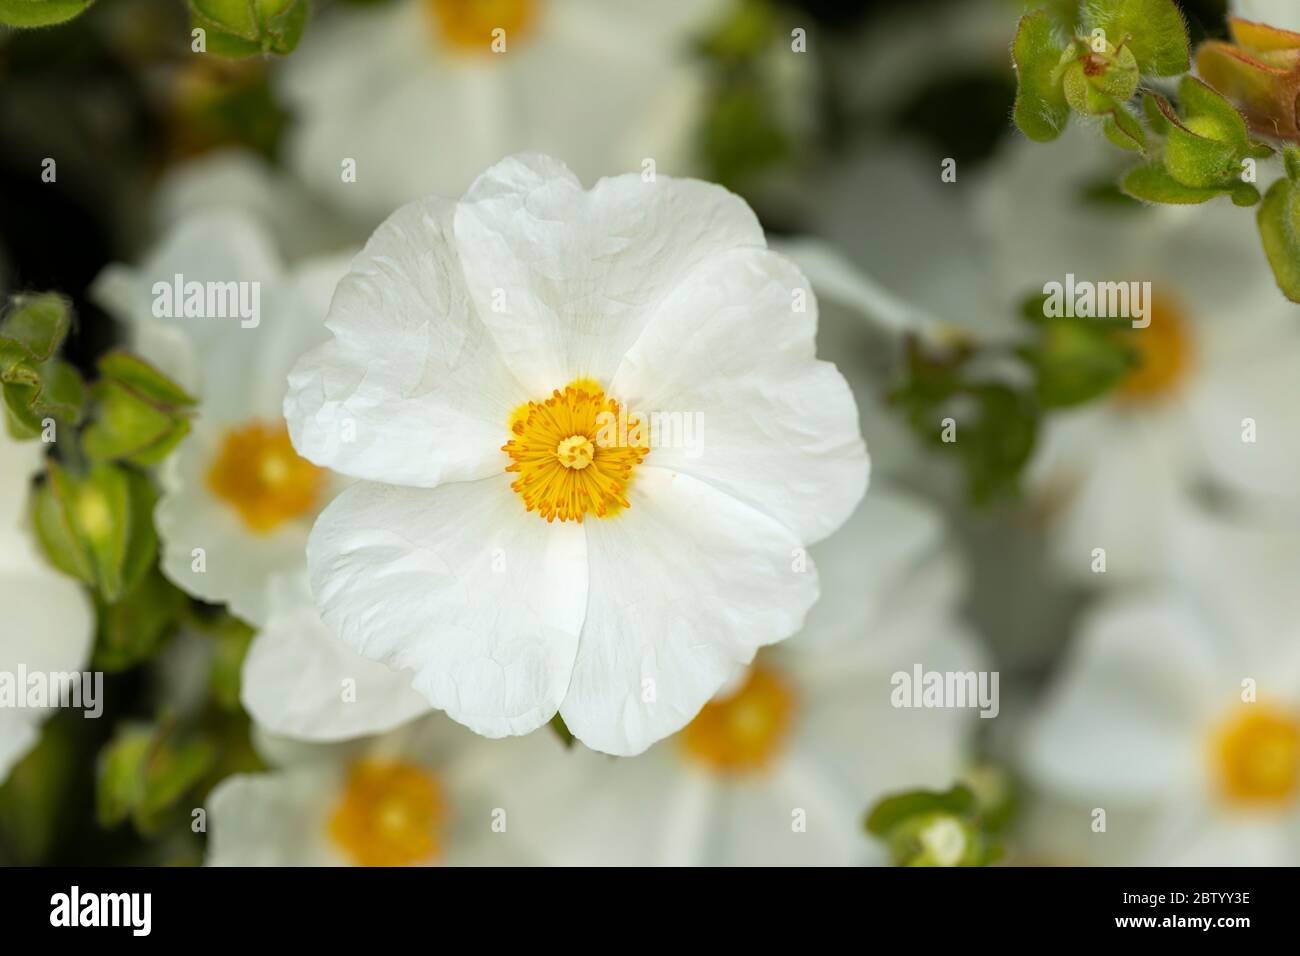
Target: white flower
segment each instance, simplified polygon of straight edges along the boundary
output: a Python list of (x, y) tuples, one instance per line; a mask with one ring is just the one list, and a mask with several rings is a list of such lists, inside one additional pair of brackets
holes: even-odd
[[(4, 623), (0, 630), (0, 674), (15, 682), (18, 675), (75, 673), (83, 669), (90, 656), (95, 622), (89, 599), (79, 584), (49, 567), (28, 536), (24, 525), (30, 480), (41, 465), (44, 444), (39, 441), (17, 442), (9, 437), (5, 428), (0, 424), (0, 607), (4, 607)], [(37, 740), (40, 724), (51, 714), (48, 709), (0, 705), (0, 783)], [(16, 685), (12, 689), (21, 695), (27, 688)]]
[[(1178, 583), (1109, 599), (1086, 618), (1067, 669), (1029, 735), (1025, 751), (1028, 771), (1037, 783), (1078, 808), (1072, 823), (1084, 837), (1075, 843), (1111, 844), (1113, 862), (1185, 865), (1300, 864), (1300, 642), (1296, 641), (1300, 601), (1295, 585), (1300, 544), (1293, 530), (1268, 533), (1196, 522), (1179, 541), (1191, 566), (1178, 569)], [(1096, 808), (1106, 810), (1106, 832), (1091, 832)]]
[(313, 591), (325, 621), (361, 654), (415, 673), (415, 685), (435, 706), (488, 737), (527, 733), (559, 714), (591, 748), (628, 755), (681, 728), (755, 650), (795, 633), (817, 594), (816, 575), (802, 548), (832, 532), (853, 509), (865, 489), (868, 465), (851, 394), (834, 366), (814, 360), (816, 305), (798, 269), (765, 248), (761, 228), (744, 202), (721, 188), (691, 180), (621, 175), (585, 191), (562, 163), (531, 154), (505, 160), (481, 176), (459, 204), (429, 198), (402, 208), (379, 228), (336, 291), (327, 322), (335, 337), (295, 366), (284, 408), (296, 449), (313, 462), (360, 479), (321, 514), (307, 546)]
[(909, 498), (874, 490), (840, 532), (812, 549), (821, 570), (824, 594), (799, 636), (760, 654), (752, 667), (704, 708), (684, 730), (635, 759), (611, 760), (579, 748), (544, 767), (519, 766), (520, 783), (531, 795), (529, 825), (523, 835), (543, 863), (563, 865), (842, 865), (885, 862), (885, 848), (863, 832), (863, 816), (883, 794), (919, 787), (946, 789), (966, 770), (967, 747), (977, 719), (972, 709), (902, 709), (892, 706), (893, 675), (921, 664), (926, 671), (974, 671), (981, 663), (971, 636), (954, 615), (964, 578), (936, 514)]
[[(702, 116), (703, 76), (690, 42), (726, 8), (719, 0), (681, 4), (645, 4), (632, 0), (511, 0), (474, 4), (450, 0), (400, 0), (375, 9), (338, 10), (314, 23), (282, 71), (283, 93), (296, 119), (287, 146), (291, 163), (305, 181), (373, 224), (401, 204), (427, 194), (459, 195), (483, 168), (506, 154), (537, 149), (566, 158), (585, 180), (613, 170), (640, 170), (644, 159), (654, 159), (659, 172), (682, 173)], [(346, 180), (345, 161), (355, 161), (355, 181)]]
[[(1300, 514), (1300, 412), (1291, 396), (1300, 368), (1300, 312), (1279, 293), (1260, 248), (1253, 216), (1221, 199), (1190, 209), (1106, 210), (1080, 201), (1087, 183), (1102, 181), (1105, 168), (1089, 157), (1105, 147), (1084, 148), (1087, 130), (1050, 145), (1022, 144), (1002, 158), (981, 193), (982, 225), (1003, 287), (1024, 298), (1073, 273), (1078, 280), (1151, 282), (1150, 326), (1131, 333), (1142, 364), (1104, 400), (1051, 416), (1030, 469), (1029, 482), (1053, 522), (1053, 550), (1063, 570), (1099, 585), (1152, 576), (1173, 558), (1168, 545), (1205, 488), (1215, 488), (1254, 507), (1283, 507)], [(1106, 574), (1093, 574), (1095, 548), (1106, 549)], [(1274, 174), (1260, 170), (1261, 183)]]
[(527, 791), (508, 790), (503, 784), (507, 765), (530, 760), (539, 749), (551, 760), (563, 757), (555, 741), (543, 738), (487, 745), (439, 715), (406, 725), (380, 737), (325, 747), (263, 737), (261, 747), (275, 768), (267, 773), (234, 775), (223, 780), (208, 798), (209, 823), (208, 866), (390, 866), (447, 864), (500, 865), (529, 862), (517, 835), (527, 815), (519, 805)]
[(1282, 29), (1300, 32), (1300, 8), (1291, 0), (1230, 0), (1231, 15)]
[[(327, 336), (323, 322), (334, 283), (347, 270), (347, 255), (315, 258), (286, 269), (263, 229), (241, 212), (215, 210), (198, 212), (171, 229), (141, 267), (110, 266), (97, 281), (94, 292), (100, 302), (128, 325), (133, 348), (200, 399), (192, 430), (165, 464), (159, 477), (164, 490), (155, 515), (162, 547), (162, 570), (177, 586), (206, 601), (228, 603), (235, 613), (257, 625), (266, 618), (268, 579), (275, 574), (301, 571), (309, 526), (339, 483), (337, 479), (295, 455), (281, 413), (285, 378), (295, 358)], [(159, 317), (158, 311), (181, 313), (182, 303), (162, 301), (164, 285), (186, 289), (193, 283), (238, 287), (247, 304), (258, 303), (258, 316)]]

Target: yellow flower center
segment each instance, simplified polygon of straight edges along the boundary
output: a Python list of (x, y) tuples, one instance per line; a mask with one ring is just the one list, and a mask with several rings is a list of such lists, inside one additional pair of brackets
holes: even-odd
[(436, 778), (427, 770), (407, 763), (364, 760), (351, 767), (343, 794), (328, 822), (328, 835), (357, 866), (405, 866), (432, 860), (439, 852), (438, 834), (446, 814), (441, 789)]
[(1226, 799), (1236, 804), (1254, 806), (1274, 806), (1290, 804), (1300, 791), (1300, 715), (1255, 704), (1244, 704), (1242, 712), (1224, 723), (1214, 737), (1214, 754), (1220, 791)]
[(228, 431), (207, 476), (208, 488), (220, 499), (235, 509), (249, 529), (259, 534), (270, 532), (284, 522), (314, 510), (327, 479), (326, 472), (298, 456), (293, 448), (285, 425), (253, 422)]
[(528, 512), (535, 511), (548, 521), (581, 521), (587, 512), (605, 518), (630, 505), (625, 494), (635, 468), (648, 452), (640, 418), (631, 416), (594, 381), (579, 379), (542, 402), (527, 402), (511, 415), (510, 430), (514, 437), (502, 447), (513, 462), (505, 469), (520, 476), (510, 485), (522, 497)]
[(727, 773), (751, 772), (764, 769), (780, 751), (792, 725), (796, 701), (792, 690), (771, 669), (754, 664), (741, 688), (731, 696), (709, 702), (682, 732), (680, 740), (688, 756), (716, 771)]
[(1192, 337), (1184, 314), (1175, 301), (1160, 295), (1154, 295), (1150, 304), (1150, 324), (1145, 328), (1133, 329), (1126, 340), (1137, 350), (1139, 363), (1120, 385), (1119, 394), (1122, 399), (1137, 402), (1147, 401), (1168, 396), (1178, 388), (1188, 373), (1192, 358)]
[[(492, 52), (492, 43), (500, 37), (506, 43), (505, 52), (509, 52), (510, 45), (531, 33), (537, 18), (537, 0), (427, 0), (433, 13), (440, 41), (458, 52)], [(505, 31), (496, 35), (495, 30)]]

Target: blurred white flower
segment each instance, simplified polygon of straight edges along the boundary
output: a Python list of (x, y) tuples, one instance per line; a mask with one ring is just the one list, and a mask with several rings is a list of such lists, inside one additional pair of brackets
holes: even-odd
[(269, 609), (266, 621), (251, 643), (242, 668), (241, 699), (247, 711), (259, 725), (276, 734), (308, 741), (344, 740), (387, 731), (430, 709), (427, 700), (412, 689), (412, 675), (360, 656), (323, 625), (312, 600), (304, 568), (300, 573), (276, 575), (270, 582)]
[(353, 227), (294, 178), (275, 167), (258, 154), (238, 149), (226, 149), (202, 155), (169, 168), (154, 191), (153, 224), (156, 231), (164, 234), (201, 211), (236, 210), (256, 220), (274, 237), (275, 246), (290, 263), (305, 257), (347, 248), (366, 238)]
[[(1019, 143), (994, 163), (979, 195), (983, 241), (994, 257), (994, 278), (1011, 294), (1025, 299), (1073, 273), (1079, 280), (1151, 282), (1150, 326), (1131, 333), (1141, 363), (1106, 400), (1051, 416), (1027, 477), (1052, 525), (1054, 551), (1063, 572), (1098, 585), (1154, 576), (1171, 560), (1170, 545), (1179, 524), (1198, 506), (1197, 494), (1216, 489), (1255, 507), (1284, 507), (1300, 513), (1300, 411), (1292, 397), (1300, 369), (1300, 310), (1279, 292), (1260, 249), (1253, 215), (1221, 199), (1193, 208), (1132, 209), (1083, 201), (1085, 190), (1108, 179), (1104, 144), (1089, 146), (1091, 131), (1081, 130), (1049, 145)], [(1106, 549), (1106, 574), (1093, 573), (1095, 548)]]
[[(639, 170), (644, 159), (653, 159), (660, 173), (690, 173), (690, 147), (701, 123), (704, 87), (702, 63), (690, 44), (725, 8), (723, 1), (645, 4), (635, 0), (507, 0), (469, 3), (464, 0), (401, 0), (372, 9), (337, 10), (315, 22), (281, 72), (283, 93), (296, 119), (288, 141), (289, 160), (304, 181), (372, 224), (400, 205), (428, 194), (459, 196), (483, 168), (507, 154), (535, 149), (563, 157), (586, 180), (611, 171)], [(345, 161), (355, 162), (355, 181), (345, 179)]]
[(518, 835), (528, 815), (519, 802), (526, 793), (503, 786), (508, 765), (541, 758), (562, 759), (558, 744), (548, 736), (489, 745), (438, 715), (400, 727), (386, 735), (345, 744), (307, 745), (265, 738), (261, 745), (274, 769), (266, 773), (234, 775), (223, 780), (208, 798), (209, 823), (208, 866), (310, 866), (504, 865), (528, 862)]
[(1300, 7), (1292, 0), (1230, 0), (1230, 15), (1237, 16), (1255, 22), (1293, 31), (1300, 31)]
[[(45, 445), (38, 441), (17, 442), (0, 423), (0, 606), (4, 607), (4, 619), (0, 629), (0, 671), (16, 682), (18, 674), (60, 674), (81, 672), (90, 656), (94, 631), (94, 620), (90, 599), (78, 583), (50, 568), (31, 540), (24, 525), (31, 479), (41, 466)], [(20, 706), (0, 706), (0, 782), (37, 741), (40, 724), (52, 713), (49, 709)], [(26, 686), (17, 686), (16, 691), (24, 693)]]
[(971, 672), (983, 666), (976, 644), (955, 613), (964, 575), (936, 514), (913, 499), (873, 490), (844, 528), (812, 549), (821, 570), (824, 594), (798, 637), (761, 653), (754, 664), (704, 708), (684, 730), (637, 758), (612, 761), (581, 749), (544, 767), (517, 768), (530, 793), (530, 825), (523, 835), (544, 863), (566, 865), (843, 865), (885, 861), (885, 848), (866, 836), (861, 821), (874, 800), (887, 793), (919, 787), (948, 788), (965, 770), (976, 711), (965, 709), (907, 709), (891, 706), (892, 675), (921, 664), (926, 671)]
[[(1266, 532), (1220, 523), (1192, 522), (1178, 538), (1188, 561), (1172, 584), (1106, 600), (1085, 619), (1068, 666), (1029, 733), (1025, 749), (1026, 769), (1035, 782), (1079, 808), (1072, 821), (1082, 842), (1110, 847), (1110, 862), (1185, 865), (1300, 864), (1300, 641), (1296, 641), (1300, 599), (1295, 584), (1300, 543), (1294, 531)], [(1097, 809), (1106, 811), (1106, 832), (1093, 831)]]
[[(560, 713), (571, 730), (593, 749), (628, 755), (681, 728), (755, 650), (795, 633), (817, 594), (816, 573), (802, 549), (832, 532), (854, 508), (866, 486), (868, 464), (851, 393), (834, 366), (814, 359), (816, 305), (799, 270), (766, 247), (760, 225), (743, 201), (719, 187), (696, 181), (623, 175), (584, 191), (569, 169), (545, 156), (506, 159), (482, 175), (459, 204), (430, 198), (401, 208), (376, 232), (336, 292), (328, 322), (335, 337), (295, 366), (284, 408), (296, 449), (311, 461), (360, 479), (321, 514), (307, 547), (313, 590), (324, 620), (361, 654), (416, 673), (415, 685), (434, 705), (487, 737), (528, 733)], [(682, 429), (654, 432), (655, 416), (675, 416)], [(687, 420), (699, 426), (695, 441), (683, 440)]]
[[(292, 448), (281, 411), (287, 373), (295, 359), (328, 336), (323, 321), (335, 282), (347, 270), (347, 255), (327, 256), (285, 268), (265, 231), (245, 215), (232, 210), (199, 211), (170, 230), (140, 267), (109, 266), (95, 283), (94, 296), (127, 326), (133, 348), (199, 398), (193, 429), (160, 469), (162, 493), (155, 516), (162, 548), (161, 570), (178, 586), (203, 600), (228, 603), (235, 614), (260, 625), (267, 614), (268, 578), (303, 568), (307, 534), (316, 515), (339, 485), (339, 479), (299, 457)], [(157, 315), (160, 286), (243, 285), (257, 293), (260, 313), (254, 325), (237, 317)]]

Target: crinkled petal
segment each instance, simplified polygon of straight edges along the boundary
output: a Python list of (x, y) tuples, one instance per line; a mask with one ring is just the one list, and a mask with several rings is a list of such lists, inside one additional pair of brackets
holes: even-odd
[(763, 249), (737, 248), (717, 254), (697, 266), (658, 306), (654, 317), (624, 357), (610, 391), (651, 424), (653, 463), (697, 478), (783, 522), (808, 544), (821, 539), (837, 528), (855, 508), (867, 486), (869, 462), (858, 427), (857, 408), (847, 384), (834, 365), (814, 359), (817, 304), (802, 274), (788, 259)]
[(337, 288), (326, 322), (334, 338), (303, 357), (291, 371), (284, 411), (296, 449), (309, 460), (354, 477), (394, 484), (431, 487), (441, 482), (480, 478), (502, 471), (509, 461), (501, 450), (511, 410), (530, 398), (502, 365), (493, 343), (469, 302), (451, 234), (451, 204), (429, 198), (400, 208), (376, 231)]
[[(622, 358), (669, 296), (699, 261), (734, 246), (764, 246), (759, 221), (743, 200), (717, 185), (662, 176), (648, 182), (636, 173), (602, 179), (588, 192), (562, 162), (534, 153), (506, 158), (479, 177), (456, 209), (455, 234), (466, 276), (481, 318), (489, 327), (508, 365), (533, 395), (544, 395), (580, 376), (608, 383)], [(674, 342), (674, 354), (690, 341)]]
[(586, 521), (590, 574), (587, 615), (570, 685), (560, 712), (568, 728), (590, 748), (618, 755), (633, 755), (684, 726), (733, 674), (736, 662), (749, 662), (758, 648), (795, 634), (817, 596), (817, 575), (811, 560), (804, 558), (799, 540), (781, 524), (692, 477), (643, 466), (634, 477), (635, 499), (630, 509), (610, 519)]
[(361, 655), (415, 673), (414, 686), (436, 707), (482, 735), (493, 737), (528, 733), (553, 717), (567, 688), (587, 602), (587, 545), (581, 525), (548, 522), (526, 512), (504, 473), (497, 479), (452, 483), (430, 490), (362, 483), (349, 488), (321, 514), (307, 546), (312, 588), (324, 621)]

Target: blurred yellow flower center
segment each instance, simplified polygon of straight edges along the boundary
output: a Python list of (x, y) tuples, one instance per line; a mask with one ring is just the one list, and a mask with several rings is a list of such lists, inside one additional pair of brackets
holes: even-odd
[(528, 512), (535, 511), (548, 521), (581, 521), (587, 512), (605, 518), (630, 505), (625, 494), (635, 468), (648, 452), (642, 420), (630, 415), (595, 382), (580, 378), (542, 402), (529, 402), (515, 410), (510, 419), (511, 440), (501, 448), (513, 460), (505, 471), (519, 473), (511, 487), (522, 497)]
[(437, 779), (427, 770), (407, 763), (366, 760), (355, 764), (350, 770), (343, 794), (328, 822), (328, 835), (357, 866), (405, 866), (432, 860), (439, 852), (439, 831), (445, 817), (445, 806)]
[(762, 770), (779, 753), (790, 731), (794, 715), (795, 697), (791, 689), (771, 669), (754, 664), (741, 688), (731, 696), (709, 702), (682, 732), (680, 740), (688, 756), (716, 771), (732, 773)]
[(298, 456), (293, 448), (285, 425), (254, 422), (228, 431), (207, 476), (207, 483), (213, 493), (236, 510), (248, 528), (257, 533), (269, 533), (284, 522), (314, 510), (326, 480), (326, 472)]
[(1175, 302), (1160, 295), (1154, 295), (1150, 304), (1150, 323), (1148, 327), (1131, 330), (1126, 340), (1137, 350), (1139, 364), (1119, 386), (1119, 396), (1130, 401), (1143, 401), (1165, 397), (1174, 392), (1185, 378), (1192, 360), (1192, 336), (1184, 314)]
[(1216, 734), (1214, 747), (1220, 790), (1230, 802), (1246, 805), (1280, 805), (1292, 803), (1300, 791), (1300, 714), (1271, 709), (1259, 704), (1245, 704), (1243, 712), (1225, 723)]
[[(463, 52), (493, 52), (493, 42), (499, 40), (505, 43), (504, 52), (509, 52), (510, 45), (532, 32), (537, 16), (537, 0), (428, 0), (434, 16), (440, 40), (452, 49)], [(504, 33), (494, 33), (497, 29)]]

